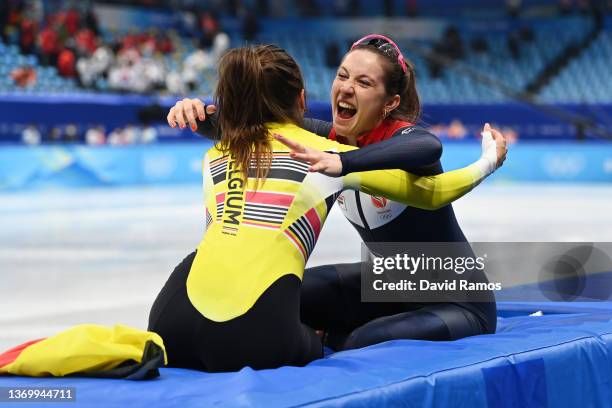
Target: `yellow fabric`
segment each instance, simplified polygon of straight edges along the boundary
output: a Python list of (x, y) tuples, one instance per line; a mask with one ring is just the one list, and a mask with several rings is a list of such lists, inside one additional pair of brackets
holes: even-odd
[[(478, 167), (473, 164), (467, 167), (432, 176), (419, 176), (399, 170), (383, 170), (354, 173), (345, 176), (347, 187), (360, 190), (365, 193), (376, 196), (383, 196), (389, 199), (414, 207), (429, 210), (434, 210), (445, 206), (472, 190), (483, 178)], [(380, 184), (381, 179), (386, 181)]]
[[(200, 244), (187, 280), (188, 297), (197, 310), (209, 319), (219, 322), (230, 320), (246, 313), (269, 286), (284, 275), (293, 274), (301, 278), (309, 254), (299, 248), (291, 238), (296, 236), (287, 229), (313, 207), (322, 225), (327, 215), (326, 198), (347, 188), (355, 189), (424, 209), (435, 209), (447, 204), (467, 193), (472, 188), (484, 177), (475, 165), (435, 176), (421, 177), (398, 170), (373, 171), (351, 174), (341, 178), (333, 178), (310, 172), (302, 182), (287, 180), (269, 179), (258, 187), (258, 193), (283, 193), (294, 197), (280, 227), (275, 229), (245, 225), (243, 221), (245, 190), (253, 192), (255, 180), (250, 177), (245, 189), (235, 179), (241, 176), (231, 161), (227, 166), (225, 180), (216, 184), (211, 181), (210, 162), (218, 163), (224, 154), (212, 147), (205, 157), (204, 181), (207, 210), (213, 219)], [(270, 133), (277, 133), (307, 146), (326, 151), (346, 151), (354, 148), (315, 135), (291, 124), (269, 124)], [(232, 197), (230, 204), (234, 215), (230, 218), (227, 206), (223, 207), (223, 214), (218, 214), (215, 197), (221, 194)], [(273, 152), (289, 152), (288, 148), (274, 139), (271, 143)], [(234, 222), (231, 230), (226, 229), (230, 221)]]
[(0, 374), (9, 374), (40, 377), (45, 376), (64, 376), (76, 373), (111, 370), (127, 360), (141, 361), (146, 342), (151, 340), (164, 350), (164, 360), (167, 364), (167, 359), (162, 339), (155, 333), (136, 329), (121, 325), (107, 327), (91, 324), (83, 324), (71, 328), (58, 334), (31, 345), (24, 349), (13, 362), (0, 368)]

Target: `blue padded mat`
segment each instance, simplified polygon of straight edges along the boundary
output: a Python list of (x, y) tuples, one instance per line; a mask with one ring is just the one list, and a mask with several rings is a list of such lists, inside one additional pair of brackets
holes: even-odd
[[(500, 303), (498, 331), (495, 335), (476, 336), (452, 342), (392, 341), (362, 349), (336, 353), (302, 368), (288, 367), (272, 370), (255, 371), (247, 368), (235, 373), (212, 374), (180, 369), (162, 369), (160, 378), (144, 382), (80, 378), (48, 379), (13, 377), (0, 377), (0, 386), (76, 387), (77, 403), (52, 404), (53, 407), (118, 406), (134, 408), (160, 406), (188, 407), (229, 406), (252, 407), (329, 406), (475, 407), (609, 407), (612, 403), (612, 302), (583, 304), (527, 303)], [(539, 310), (543, 311), (543, 317), (527, 315)], [(19, 407), (36, 406), (20, 402)]]

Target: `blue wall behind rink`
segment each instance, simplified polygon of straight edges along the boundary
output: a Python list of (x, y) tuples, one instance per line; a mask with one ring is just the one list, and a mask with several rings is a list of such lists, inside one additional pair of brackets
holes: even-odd
[[(520, 142), (514, 145), (510, 145), (508, 155), (503, 167), (491, 177), (491, 181), (500, 182), (506, 181), (511, 182), (593, 182), (612, 183), (612, 143), (600, 142), (565, 142), (555, 141), (554, 143), (534, 142)], [(448, 142), (444, 144), (442, 162), (445, 170), (450, 170), (462, 167), (474, 161), (480, 155), (480, 147), (478, 143)]]
[[(201, 160), (207, 149), (211, 146), (210, 142), (197, 142), (125, 147), (94, 147), (74, 145), (70, 146), (8, 147), (0, 149), (0, 191), (12, 191), (26, 189), (51, 188), (172, 184), (179, 183), (201, 183)], [(565, 143), (547, 144), (523, 143), (511, 146), (505, 166), (485, 182), (593, 182), (612, 183), (612, 145), (596, 143)], [(450, 170), (464, 166), (476, 160), (480, 154), (479, 143), (446, 143), (444, 147), (443, 162), (445, 169)]]
[(65, 188), (107, 186), (149, 185), (183, 183), (201, 183), (202, 157), (211, 145), (210, 141), (193, 143), (116, 147), (105, 146), (95, 147), (76, 145), (69, 146), (7, 147), (0, 149), (0, 190), (8, 191), (55, 187)]
[[(0, 95), (0, 142), (19, 142), (21, 133), (28, 124), (36, 124), (44, 135), (49, 133), (54, 126), (64, 127), (69, 124), (76, 124), (82, 137), (87, 128), (99, 125), (105, 126), (107, 133), (115, 128), (138, 123), (138, 111), (153, 104), (158, 104), (164, 113), (156, 125), (160, 136), (160, 141), (193, 140), (199, 138), (188, 130), (171, 129), (165, 122), (165, 114), (178, 99), (173, 97), (160, 98), (137, 95), (91, 94), (73, 95)], [(427, 105), (423, 107), (422, 119), (425, 126), (440, 123), (448, 124), (455, 119), (460, 119), (472, 133), (477, 133), (486, 121), (499, 126), (508, 126), (517, 131), (521, 139), (571, 139), (576, 137), (576, 129), (569, 124), (528, 106), (516, 103), (504, 103), (502, 104), (470, 105)], [(596, 123), (607, 123), (612, 115), (612, 104), (583, 106), (573, 105), (555, 105), (570, 111), (592, 117)], [(310, 101), (308, 105), (308, 116), (325, 120), (331, 120), (331, 111), (329, 102)], [(586, 137), (594, 137), (587, 132)]]

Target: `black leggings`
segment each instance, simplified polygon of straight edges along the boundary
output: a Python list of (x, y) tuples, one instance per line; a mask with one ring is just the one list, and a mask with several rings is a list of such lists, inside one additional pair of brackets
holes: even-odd
[(361, 302), (361, 263), (327, 265), (306, 269), (303, 279), (301, 301), (301, 321), (313, 328), (325, 330), (327, 334), (327, 345), (336, 350), (354, 349), (394, 339), (443, 340), (455, 340), (464, 337), (495, 332), (496, 324), (496, 302), (466, 303), (437, 303), (383, 302), (369, 303)]
[(301, 282), (295, 275), (286, 275), (280, 278), (268, 288), (245, 314), (225, 322), (216, 322), (206, 318), (192, 305), (187, 296), (186, 281), (195, 256), (195, 252), (185, 258), (175, 269), (155, 301), (150, 312), (148, 330), (158, 333), (164, 341), (170, 366), (196, 369), (213, 372), (224, 371), (235, 371), (247, 366), (257, 369), (273, 368), (285, 365), (304, 365), (322, 356), (322, 342), (313, 330), (301, 323), (299, 319), (299, 301)]

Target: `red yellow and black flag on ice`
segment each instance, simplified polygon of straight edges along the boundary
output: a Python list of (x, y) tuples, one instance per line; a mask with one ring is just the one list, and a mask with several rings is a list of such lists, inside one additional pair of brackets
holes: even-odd
[(108, 327), (90, 324), (83, 324), (71, 328), (54, 336), (27, 342), (0, 354), (0, 375), (7, 374), (38, 377), (49, 376), (81, 376), (107, 378), (118, 378), (138, 380), (154, 378), (160, 375), (158, 369), (167, 363), (163, 342), (160, 336), (154, 333), (119, 325)]

